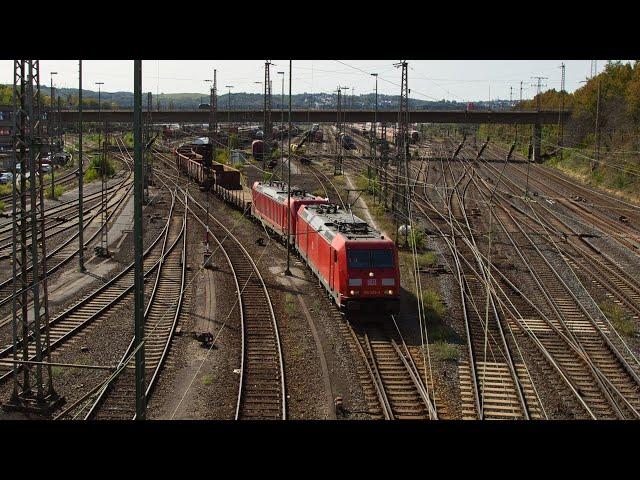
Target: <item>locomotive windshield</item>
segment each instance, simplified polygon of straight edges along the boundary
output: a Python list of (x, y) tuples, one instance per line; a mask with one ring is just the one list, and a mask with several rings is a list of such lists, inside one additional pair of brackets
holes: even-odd
[(348, 250), (347, 254), (348, 258), (348, 264), (349, 268), (370, 268), (370, 256), (368, 250)]
[(393, 268), (393, 255), (391, 250), (372, 250), (371, 253), (372, 267), (377, 268)]
[(391, 250), (348, 250), (347, 255), (349, 268), (393, 268), (393, 254)]

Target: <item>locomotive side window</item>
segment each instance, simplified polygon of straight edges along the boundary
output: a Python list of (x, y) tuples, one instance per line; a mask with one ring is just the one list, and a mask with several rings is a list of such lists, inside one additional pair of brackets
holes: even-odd
[(377, 268), (393, 268), (393, 254), (391, 250), (372, 250), (371, 253), (372, 267)]
[(348, 250), (347, 254), (348, 258), (348, 264), (349, 268), (370, 268), (370, 258), (369, 251), (365, 250)]

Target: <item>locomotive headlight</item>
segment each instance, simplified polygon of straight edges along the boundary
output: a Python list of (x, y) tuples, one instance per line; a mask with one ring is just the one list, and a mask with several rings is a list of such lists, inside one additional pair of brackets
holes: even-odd
[(354, 290), (350, 290), (350, 295), (354, 296), (355, 295), (355, 291)]
[(374, 277), (374, 272), (369, 272), (369, 277)]
[(390, 289), (386, 292), (388, 295), (393, 295), (393, 291), (394, 290)]

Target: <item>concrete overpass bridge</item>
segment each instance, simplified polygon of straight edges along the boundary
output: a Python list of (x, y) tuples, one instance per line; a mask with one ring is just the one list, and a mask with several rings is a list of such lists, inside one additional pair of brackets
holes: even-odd
[[(496, 111), (474, 110), (463, 111), (457, 110), (414, 110), (409, 112), (409, 118), (411, 123), (522, 124), (540, 125), (547, 124), (557, 124), (561, 115), (559, 111)], [(151, 122), (156, 123), (208, 123), (209, 110), (163, 110), (151, 112)], [(337, 110), (292, 110), (292, 122), (332, 123), (337, 120)], [(218, 122), (263, 122), (263, 114), (262, 110), (218, 110)], [(133, 123), (133, 110), (101, 110), (100, 119), (112, 123)], [(343, 110), (345, 122), (371, 122), (375, 114), (374, 110)], [(399, 112), (390, 110), (378, 110), (377, 117), (379, 122), (395, 123)], [(71, 123), (78, 121), (78, 111), (61, 111), (62, 121)], [(97, 122), (99, 114), (97, 110), (83, 110), (83, 122)], [(284, 120), (288, 122), (288, 110), (272, 110), (271, 119), (276, 123), (284, 116)], [(565, 121), (570, 117), (570, 112), (563, 112)], [(146, 117), (148, 112), (142, 113)]]

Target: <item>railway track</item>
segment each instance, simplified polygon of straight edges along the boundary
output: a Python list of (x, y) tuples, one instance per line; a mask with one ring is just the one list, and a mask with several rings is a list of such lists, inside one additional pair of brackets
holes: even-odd
[[(67, 310), (56, 316), (49, 322), (50, 340), (50, 347), (51, 351), (61, 347), (70, 339), (82, 331), (99, 321), (103, 321), (111, 314), (117, 314), (117, 307), (130, 299), (134, 288), (133, 279), (134, 263), (131, 263), (121, 272), (108, 282), (82, 299)], [(158, 268), (160, 261), (163, 257), (162, 245), (166, 242), (166, 237), (169, 227), (169, 220), (164, 228), (144, 253), (144, 261), (148, 266), (145, 270), (145, 278)], [(21, 343), (20, 348), (27, 349), (30, 360), (34, 359), (35, 348), (32, 341)], [(0, 381), (4, 381), (11, 376), (12, 369), (0, 364)], [(0, 352), (0, 359), (9, 359), (13, 353), (13, 346), (6, 346)], [(173, 217), (170, 212), (169, 219)]]
[[(238, 309), (242, 331), (240, 377), (235, 416), (235, 420), (271, 420), (286, 419), (285, 375), (278, 328), (275, 314), (269, 293), (263, 278), (254, 260), (238, 238), (219, 220), (209, 211), (208, 229), (210, 233), (229, 263), (234, 279), (238, 300), (234, 308)], [(187, 190), (186, 194), (190, 205), (189, 209), (203, 225), (202, 214), (206, 220), (206, 207), (199, 202)], [(176, 180), (162, 172), (170, 183)], [(161, 161), (168, 162), (165, 156), (157, 156)]]
[[(168, 353), (180, 313), (185, 283), (186, 261), (187, 217), (188, 204), (186, 199), (182, 202), (183, 208), (182, 216), (170, 218), (167, 233), (163, 242), (163, 255), (159, 261), (154, 286), (144, 313), (144, 359), (146, 384), (144, 397), (149, 398)], [(135, 419), (135, 368), (134, 359), (135, 345), (133, 338), (118, 365), (119, 375), (115, 376), (102, 390), (86, 414), (85, 419), (104, 420), (112, 420)]]
[[(47, 253), (48, 276), (52, 275), (65, 265), (71, 261), (79, 251), (78, 246), (74, 242), (80, 233), (76, 232)], [(112, 209), (107, 218), (111, 219), (125, 200), (134, 184), (130, 179), (131, 170), (129, 170), (128, 174), (123, 180), (112, 192), (111, 196), (108, 201), (107, 210)], [(10, 302), (13, 296), (13, 287), (14, 279), (10, 277), (0, 282), (0, 307)], [(98, 207), (98, 210), (91, 214), (86, 220), (83, 227), (85, 233), (96, 227), (101, 215), (102, 209)], [(99, 227), (84, 243), (85, 250), (97, 237), (101, 233)], [(27, 268), (27, 274), (30, 281), (31, 279), (31, 264)]]

